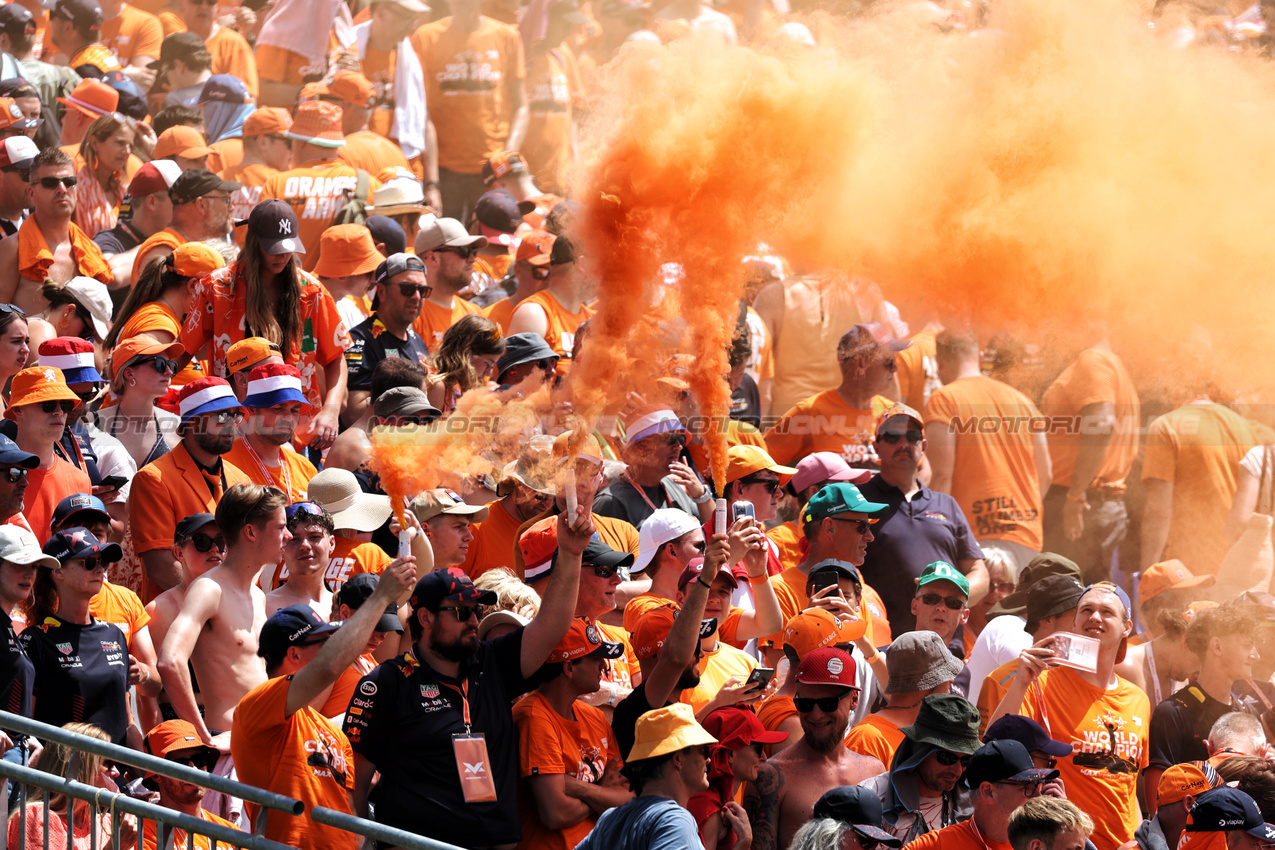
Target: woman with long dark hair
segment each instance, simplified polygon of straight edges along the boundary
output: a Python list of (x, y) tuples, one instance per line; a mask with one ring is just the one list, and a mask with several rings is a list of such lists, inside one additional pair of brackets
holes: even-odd
[(117, 112), (101, 115), (89, 127), (79, 149), (84, 165), (78, 172), (77, 198), (74, 219), (75, 223), (90, 237), (103, 230), (108, 230), (116, 225), (117, 211), (127, 192), (126, 169), (135, 139), (134, 125), (127, 117)]
[(297, 255), (306, 251), (298, 236), (298, 219), (287, 203), (273, 198), (257, 205), (249, 216), (244, 247), (234, 263), (198, 280), (180, 340), (187, 352), (183, 363), (207, 346), (207, 358), (217, 376), (226, 377), (226, 354), (231, 345), (249, 336), (262, 337), (280, 346), (285, 362), (299, 368), (306, 398), (317, 410), (308, 427), (311, 445), (321, 450), (329, 447), (337, 435), (339, 414), (346, 395), (347, 369), (343, 353), (352, 343), (331, 295), (314, 276), (302, 271)]

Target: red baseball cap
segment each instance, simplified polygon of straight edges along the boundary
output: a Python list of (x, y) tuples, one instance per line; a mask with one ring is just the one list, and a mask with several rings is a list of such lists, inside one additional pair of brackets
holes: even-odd
[(703, 727), (718, 740), (719, 744), (731, 750), (736, 750), (754, 743), (769, 744), (780, 743), (787, 739), (789, 733), (776, 731), (767, 731), (754, 712), (747, 708), (733, 705), (720, 708), (709, 714), (703, 721)]
[(855, 661), (849, 653), (834, 646), (824, 646), (810, 652), (803, 658), (796, 671), (796, 681), (803, 684), (820, 685), (831, 685), (852, 688), (858, 688), (856, 677), (857, 670)]

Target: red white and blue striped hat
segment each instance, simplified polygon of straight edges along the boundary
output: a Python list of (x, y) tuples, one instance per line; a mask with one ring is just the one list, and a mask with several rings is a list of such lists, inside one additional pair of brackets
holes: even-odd
[(303, 392), (300, 372), (296, 367), (285, 364), (267, 364), (255, 367), (250, 371), (244, 404), (248, 408), (264, 409), (288, 402), (298, 402), (310, 408), (309, 403)]
[(189, 383), (183, 386), (178, 396), (180, 423), (184, 423), (196, 416), (204, 414), (239, 408), (243, 407), (235, 396), (229, 383), (222, 378), (212, 377), (205, 377)]
[(58, 337), (41, 342), (38, 349), (38, 366), (61, 369), (68, 384), (87, 383), (99, 383), (104, 380), (96, 368), (93, 343), (77, 337)]
[(633, 411), (626, 419), (625, 444), (630, 445), (641, 439), (668, 432), (684, 432), (685, 428), (673, 410), (657, 406), (644, 406)]

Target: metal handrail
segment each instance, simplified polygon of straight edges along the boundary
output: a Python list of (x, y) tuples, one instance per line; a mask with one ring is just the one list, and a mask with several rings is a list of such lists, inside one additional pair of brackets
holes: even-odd
[[(264, 808), (299, 816), (305, 811), (304, 803), (299, 800), (236, 781), (132, 749), (82, 735), (7, 712), (0, 711), (0, 729), (12, 730), (46, 741), (50, 741), (187, 783), (199, 785), (232, 797), (241, 799)], [(36, 771), (41, 777), (50, 775)]]
[[(205, 835), (219, 842), (252, 850), (297, 850), (289, 846), (256, 835), (133, 798), (123, 794), (88, 785), (53, 774), (0, 760), (0, 777), (45, 789), (73, 799), (91, 803), (97, 809), (105, 808), (122, 812), (184, 830), (189, 834)], [(25, 803), (20, 817), (25, 820)], [(25, 842), (25, 823), (22, 833)], [(141, 827), (139, 822), (139, 845)]]
[(310, 818), (318, 823), (334, 827), (378, 841), (387, 843), (411, 850), (465, 850), (448, 843), (338, 811), (323, 807), (313, 807), (309, 813)]

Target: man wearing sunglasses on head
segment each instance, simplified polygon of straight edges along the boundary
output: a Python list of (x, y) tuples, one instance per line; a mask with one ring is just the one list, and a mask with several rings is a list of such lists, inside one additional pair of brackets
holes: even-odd
[(237, 482), (251, 482), (246, 473), (222, 458), (233, 447), (236, 425), (242, 421), (243, 409), (225, 379), (208, 377), (185, 384), (178, 396), (180, 445), (139, 470), (132, 483), (128, 497), (130, 528), (135, 550), (145, 569), (142, 600), (147, 603), (162, 591), (182, 583), (182, 573), (172, 551), (175, 528), (182, 519), (193, 514), (213, 512), (223, 494)]
[(78, 276), (92, 277), (104, 284), (112, 284), (114, 275), (101, 250), (72, 220), (76, 206), (76, 171), (70, 156), (56, 147), (35, 155), (30, 168), (27, 201), (33, 211), (19, 229), (16, 239), (0, 240), (0, 302), (13, 303), (31, 316), (39, 314), (50, 306), (41, 293), (41, 285), (47, 280), (66, 282)]
[(852, 752), (843, 745), (851, 714), (858, 702), (860, 691), (856, 684), (856, 663), (849, 653), (837, 647), (825, 646), (807, 653), (795, 671), (796, 685), (793, 699), (803, 734), (796, 742), (759, 766), (756, 780), (745, 787), (743, 803), (753, 829), (752, 850), (772, 850), (789, 847), (795, 834), (810, 818), (815, 803), (827, 789), (845, 785), (856, 785), (887, 770), (878, 759)]
[(345, 352), (349, 373), (345, 420), (352, 422), (360, 418), (369, 402), (373, 373), (377, 364), (390, 357), (401, 357), (423, 364), (429, 353), (425, 342), (413, 327), (433, 289), (427, 281), (426, 266), (418, 256), (398, 252), (387, 258), (374, 269), (373, 314), (350, 330), (353, 345)]
[(487, 244), (486, 236), (470, 236), (461, 222), (453, 218), (425, 216), (414, 243), (416, 255), (425, 263), (426, 282), (431, 288), (412, 327), (429, 348), (436, 350), (448, 328), (466, 314), (481, 312), (478, 306), (458, 296), (459, 292), (471, 284), (474, 259), (479, 248)]
[(972, 753), (979, 748), (978, 715), (973, 705), (957, 695), (939, 693), (927, 696), (922, 700), (914, 722), (902, 728), (903, 738), (897, 748), (889, 772), (873, 777), (862, 784), (876, 793), (882, 804), (887, 829), (907, 844), (920, 835), (952, 825), (968, 817), (971, 811), (966, 796), (958, 786)]
[(595, 311), (586, 304), (595, 294), (596, 287), (584, 259), (567, 235), (558, 235), (550, 249), (549, 276), (545, 287), (541, 292), (529, 297), (513, 311), (509, 323), (509, 333), (538, 333), (560, 357), (557, 368), (559, 376), (565, 376), (575, 347), (575, 337), (581, 325), (593, 315)]
[(81, 400), (67, 386), (63, 372), (58, 368), (37, 366), (20, 371), (12, 380), (9, 406), (3, 417), (16, 424), (15, 441), (21, 449), (40, 457), (40, 465), (28, 471), (28, 485), (25, 491), (23, 513), (37, 539), (46, 540), (50, 537), (53, 512), (62, 499), (73, 494), (91, 492), (92, 485), (87, 473), (57, 455), (55, 447), (63, 435), (68, 418)]
[[(199, 743), (193, 725), (184, 720), (174, 719), (165, 721), (152, 728), (145, 738), (146, 750), (157, 757), (203, 771), (212, 771), (220, 754), (215, 749)], [(203, 809), (203, 803), (206, 793), (204, 787), (152, 773), (152, 778), (159, 790), (159, 805), (202, 820), (232, 828), (239, 828), (227, 820)], [(158, 847), (155, 820), (145, 820), (142, 827), (142, 848), (154, 848)], [(174, 847), (187, 847), (190, 838), (184, 830), (175, 829), (171, 832)], [(215, 844), (206, 837), (195, 835), (193, 846), (197, 850), (207, 850)]]

